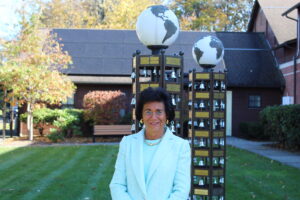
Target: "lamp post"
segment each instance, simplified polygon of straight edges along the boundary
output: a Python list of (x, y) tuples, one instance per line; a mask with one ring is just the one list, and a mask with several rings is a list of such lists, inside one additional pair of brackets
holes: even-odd
[(140, 95), (140, 92), (149, 87), (161, 87), (166, 89), (172, 98), (172, 104), (175, 109), (175, 119), (168, 124), (172, 132), (177, 135), (183, 136), (182, 104), (183, 94), (183, 52), (179, 52), (179, 55), (166, 55), (164, 50), (177, 39), (179, 32), (179, 23), (175, 14), (165, 6), (161, 5), (157, 5), (149, 7), (142, 12), (138, 18), (136, 25), (136, 32), (140, 41), (152, 51), (152, 55), (142, 55), (138, 49), (133, 55), (132, 70), (132, 74), (131, 74), (133, 89), (133, 95), (131, 103), (133, 116), (132, 131), (135, 132), (141, 128), (141, 124), (136, 121), (134, 113), (136, 105)]
[(193, 46), (192, 51), (194, 59), (199, 66), (204, 69), (200, 73), (194, 70), (189, 73), (189, 136), (192, 148), (192, 176), (191, 185), (192, 183), (191, 196), (192, 200), (225, 200), (225, 180), (226, 136), (225, 132), (226, 122), (226, 82), (225, 73), (221, 72), (213, 72), (213, 68), (222, 60), (224, 53), (224, 48), (222, 42), (215, 36), (208, 35), (200, 38)]

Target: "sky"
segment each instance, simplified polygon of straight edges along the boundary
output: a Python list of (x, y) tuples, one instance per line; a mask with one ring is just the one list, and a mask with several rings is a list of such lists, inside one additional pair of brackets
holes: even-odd
[(18, 20), (16, 13), (16, 9), (20, 6), (22, 1), (20, 0), (0, 0), (0, 38), (10, 38), (14, 36), (17, 33), (18, 29), (15, 25), (17, 24)]

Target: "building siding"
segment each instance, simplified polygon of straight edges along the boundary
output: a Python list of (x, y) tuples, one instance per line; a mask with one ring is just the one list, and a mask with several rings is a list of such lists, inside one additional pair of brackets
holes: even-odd
[[(249, 88), (232, 88), (232, 101), (232, 105), (234, 105), (232, 108), (232, 136), (244, 137), (246, 136), (241, 133), (240, 134), (239, 127), (240, 123), (245, 122), (252, 122), (259, 121), (259, 112), (265, 108), (266, 106), (279, 105), (281, 104), (281, 97), (282, 93), (277, 89), (271, 89)], [(259, 108), (249, 108), (248, 105), (248, 96), (250, 95), (260, 95), (261, 97), (261, 107)]]

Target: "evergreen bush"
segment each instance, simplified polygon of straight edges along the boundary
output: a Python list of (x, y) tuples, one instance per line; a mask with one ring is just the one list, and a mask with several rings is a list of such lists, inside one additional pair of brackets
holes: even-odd
[(291, 105), (277, 106), (267, 107), (260, 112), (261, 121), (263, 125), (265, 134), (271, 136), (269, 137), (275, 141), (278, 141), (283, 147), (291, 149), (300, 149), (300, 107), (300, 104)]

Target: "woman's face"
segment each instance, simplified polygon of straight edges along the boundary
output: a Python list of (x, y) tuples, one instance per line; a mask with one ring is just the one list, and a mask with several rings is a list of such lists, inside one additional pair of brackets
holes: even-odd
[(142, 118), (148, 132), (149, 131), (151, 132), (156, 131), (163, 131), (166, 123), (167, 118), (165, 110), (165, 107), (163, 102), (149, 102), (145, 104), (144, 103), (143, 109)]

